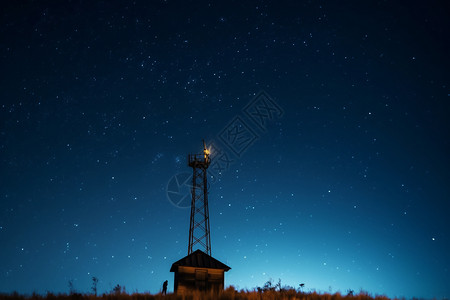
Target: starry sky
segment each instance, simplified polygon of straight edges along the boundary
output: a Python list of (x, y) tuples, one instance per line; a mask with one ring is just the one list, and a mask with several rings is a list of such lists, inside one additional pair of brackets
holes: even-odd
[(67, 292), (70, 279), (78, 292), (90, 292), (93, 275), (99, 279), (98, 292), (108, 292), (118, 283), (130, 291), (158, 293), (164, 280), (169, 280), (169, 292), (174, 288), (170, 265), (187, 254), (189, 222), (189, 189), (184, 182), (192, 171), (187, 164), (187, 154), (202, 152), (202, 138), (212, 149), (213, 163), (208, 174), (212, 256), (233, 268), (226, 274), (226, 285), (251, 289), (271, 279), (296, 287), (305, 282), (305, 291), (336, 292), (350, 289), (395, 297), (450, 298), (449, 146), (450, 78), (449, 6), (442, 1), (404, 2), (386, 1), (2, 1), (0, 12), (0, 292)]

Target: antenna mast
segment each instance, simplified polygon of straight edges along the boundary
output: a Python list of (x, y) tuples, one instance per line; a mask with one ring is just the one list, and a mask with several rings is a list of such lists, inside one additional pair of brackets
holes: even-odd
[(191, 193), (192, 195), (191, 205), (190, 224), (189, 235), (188, 256), (193, 252), (194, 248), (197, 244), (201, 247), (203, 247), (205, 253), (211, 256), (210, 224), (209, 223), (208, 195), (207, 174), (207, 169), (210, 164), (210, 150), (206, 148), (206, 145), (203, 139), (203, 154), (188, 154), (188, 164), (193, 170)]

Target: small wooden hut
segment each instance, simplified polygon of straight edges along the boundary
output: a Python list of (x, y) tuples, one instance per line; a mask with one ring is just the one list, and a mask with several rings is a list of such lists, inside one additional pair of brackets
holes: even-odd
[(170, 272), (174, 272), (174, 293), (182, 293), (187, 290), (223, 290), (224, 286), (224, 273), (231, 269), (231, 268), (221, 262), (199, 250), (198, 250), (172, 264)]

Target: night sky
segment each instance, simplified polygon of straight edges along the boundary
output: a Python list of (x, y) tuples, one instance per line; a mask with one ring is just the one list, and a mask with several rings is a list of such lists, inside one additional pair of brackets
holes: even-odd
[(189, 188), (183, 182), (192, 171), (187, 164), (187, 154), (202, 152), (202, 138), (212, 149), (209, 201), (212, 248), (212, 256), (231, 267), (224, 281), (240, 289), (261, 286), (270, 278), (295, 287), (305, 282), (305, 291), (335, 292), (359, 289), (392, 297), (450, 298), (450, 223), (449, 219), (450, 115), (450, 17), (448, 3), (376, 1), (239, 1), (235, 2), (171, 1), (2, 1), (0, 12), (0, 292), (68, 292), (70, 279), (78, 292), (91, 292), (92, 276), (99, 277), (99, 292), (108, 292), (118, 283), (130, 291), (158, 293), (164, 280), (169, 280), (169, 291), (173, 291), (173, 273), (168, 272), (172, 263), (187, 255), (189, 220)]

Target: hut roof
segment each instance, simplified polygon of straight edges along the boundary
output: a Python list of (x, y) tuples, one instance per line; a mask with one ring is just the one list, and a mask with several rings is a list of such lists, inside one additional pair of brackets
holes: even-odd
[(185, 266), (202, 268), (221, 269), (227, 271), (231, 269), (231, 268), (221, 262), (210, 256), (200, 250), (196, 250), (196, 251), (185, 257), (172, 264), (170, 272), (174, 272), (178, 270), (178, 266)]

